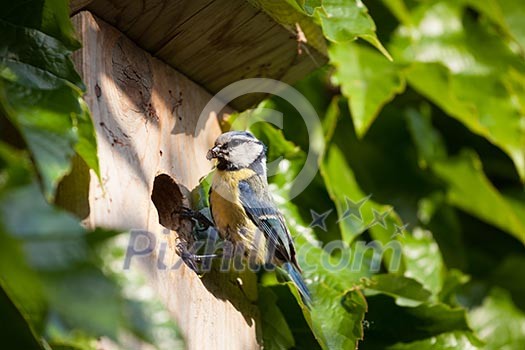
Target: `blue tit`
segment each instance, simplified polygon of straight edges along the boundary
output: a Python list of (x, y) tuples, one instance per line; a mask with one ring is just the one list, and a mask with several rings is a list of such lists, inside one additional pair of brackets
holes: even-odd
[(209, 194), (211, 211), (215, 225), (221, 237), (233, 243), (237, 252), (242, 251), (244, 256), (259, 265), (270, 264), (282, 268), (297, 287), (303, 299), (309, 304), (311, 299), (309, 292), (301, 276), (301, 270), (296, 259), (296, 253), (293, 241), (282, 215), (277, 208), (269, 192), (268, 187), (266, 168), (266, 146), (249, 132), (232, 131), (223, 134), (218, 137), (213, 147), (207, 153), (207, 160), (217, 159), (216, 168)]

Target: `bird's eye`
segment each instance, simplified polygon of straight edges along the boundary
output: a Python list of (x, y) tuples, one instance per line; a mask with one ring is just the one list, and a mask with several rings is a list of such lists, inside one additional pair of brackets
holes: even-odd
[(233, 140), (232, 140), (228, 143), (229, 147), (235, 147), (241, 144), (242, 142), (241, 140), (235, 139)]

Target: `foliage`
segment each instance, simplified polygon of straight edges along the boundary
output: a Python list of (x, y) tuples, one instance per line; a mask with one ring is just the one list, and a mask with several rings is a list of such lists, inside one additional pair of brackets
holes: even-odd
[[(293, 181), (303, 165), (310, 146), (301, 117), (287, 102), (274, 97), (248, 113), (250, 118), (260, 118), (267, 108), (281, 111), (285, 117), (282, 132), (264, 123), (255, 123), (250, 129), (268, 145), (270, 161), (278, 159), (277, 172), (270, 180), (273, 193), (295, 238), (299, 262), (313, 297), (311, 309), (304, 305), (291, 283), (279, 283), (273, 272), (260, 274), (259, 299), (264, 346), (269, 349), (522, 349), (525, 343), (525, 191), (525, 21), (525, 6), (518, 0), (386, 0), (362, 2), (358, 0), (249, 0), (293, 32), (301, 28), (310, 46), (328, 55), (330, 62), (296, 85), (320, 115), (326, 149), (319, 155), (317, 176), (301, 195), (291, 199)], [(134, 291), (143, 289), (141, 278), (119, 274), (122, 251), (112, 241), (117, 234), (99, 229), (88, 233), (75, 217), (53, 204), (59, 182), (70, 171), (73, 159), (79, 159), (97, 173), (96, 142), (88, 110), (82, 101), (83, 85), (69, 57), (77, 47), (65, 0), (35, 0), (0, 4), (0, 260), (0, 306), (8, 323), (0, 330), (5, 346), (28, 349), (93, 349), (94, 339), (103, 335), (118, 343), (131, 335), (163, 349), (183, 346), (173, 322), (154, 322), (168, 319), (159, 303), (147, 303)], [(326, 213), (325, 226), (315, 220), (313, 213)]]
[[(272, 177), (274, 193), (286, 217), (298, 247), (299, 260), (314, 300), (311, 310), (302, 307), (302, 321), (296, 314), (299, 310), (290, 303), (291, 295), (271, 278), (262, 276), (263, 284), (277, 295), (277, 303), (294, 337), (294, 348), (312, 348), (314, 338), (321, 348), (400, 349), (521, 349), (525, 333), (522, 327), (524, 307), (523, 281), (525, 197), (525, 113), (523, 95), (525, 91), (525, 25), (516, 18), (525, 11), (525, 5), (513, 0), (468, 1), (436, 0), (421, 1), (385, 0), (381, 2), (366, 2), (368, 9), (361, 1), (289, 0), (286, 4), (319, 26), (329, 43), (330, 69), (322, 68), (295, 86), (311, 101), (322, 120), (328, 148), (319, 161), (320, 174), (299, 197), (290, 199), (288, 195), (295, 176), (302, 167), (304, 157), (285, 157), (279, 167), (288, 172)], [(286, 139), (306, 153), (309, 147), (301, 117), (287, 102), (274, 98), (262, 104), (265, 109), (276, 109), (285, 115), (283, 133), (271, 133), (256, 124), (250, 129), (268, 144), (271, 159)], [(328, 214), (325, 229), (316, 225), (311, 211)], [(382, 247), (380, 268), (374, 268), (373, 246)], [(274, 329), (264, 327), (265, 339), (273, 339)], [(258, 108), (249, 112), (251, 118), (263, 118)], [(368, 263), (354, 265), (363, 255)], [(281, 22), (286, 25), (288, 19), (281, 10)], [(271, 349), (287, 347), (268, 343)]]
[[(97, 146), (93, 126), (86, 106), (82, 99), (83, 83), (74, 68), (70, 56), (73, 50), (79, 47), (70, 21), (68, 3), (62, 0), (40, 0), (42, 1), (4, 2), (0, 5), (0, 131), (2, 137), (0, 141), (0, 306), (3, 322), (0, 332), (4, 348), (43, 349), (94, 349), (97, 338), (104, 336), (118, 344), (123, 339), (153, 343), (162, 347), (181, 348), (180, 338), (172, 322), (157, 322), (162, 309), (153, 301), (141, 301), (139, 296), (122, 291), (122, 256), (118, 256), (119, 269), (111, 272), (108, 267), (119, 248), (112, 241), (117, 232), (97, 229), (90, 232), (80, 225), (79, 219), (53, 204), (59, 182), (71, 169), (73, 157), (77, 157), (98, 174)], [(125, 286), (145, 287), (136, 276), (134, 281), (126, 281)], [(103, 245), (105, 253), (99, 251)]]

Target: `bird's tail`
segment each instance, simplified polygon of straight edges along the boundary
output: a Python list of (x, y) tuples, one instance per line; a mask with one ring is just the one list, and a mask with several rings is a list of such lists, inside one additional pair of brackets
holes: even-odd
[(308, 307), (311, 306), (311, 296), (309, 291), (298, 269), (290, 262), (287, 262), (282, 265), (282, 268), (285, 270), (292, 281), (296, 286), (304, 302)]

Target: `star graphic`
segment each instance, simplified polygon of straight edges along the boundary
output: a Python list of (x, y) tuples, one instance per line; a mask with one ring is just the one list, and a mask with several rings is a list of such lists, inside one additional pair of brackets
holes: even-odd
[(395, 238), (395, 237), (399, 236), (403, 237), (404, 236), (404, 232), (407, 228), (409, 224), (408, 223), (401, 226), (394, 224), (395, 228), (395, 232), (392, 234), (391, 238)]
[(370, 199), (371, 195), (366, 196), (368, 197), (363, 198), (357, 202), (354, 202), (349, 198), (345, 196), (345, 200), (346, 202), (347, 208), (343, 213), (341, 217), (338, 221), (338, 222), (342, 221), (351, 216), (355, 216), (358, 220), (362, 222), (363, 220), (361, 213), (361, 207)]
[(381, 213), (374, 208), (372, 210), (374, 218), (372, 222), (371, 222), (369, 226), (371, 227), (375, 225), (375, 224), (379, 224), (382, 227), (386, 229), (387, 227), (386, 221), (385, 220), (387, 216), (391, 211), (391, 209)]
[(327, 230), (325, 221), (326, 219), (333, 210), (334, 209), (331, 209), (321, 214), (319, 214), (313, 210), (311, 208), (310, 211), (312, 217), (312, 221), (309, 226), (313, 228), (315, 227), (319, 227), (324, 231), (326, 232)]

